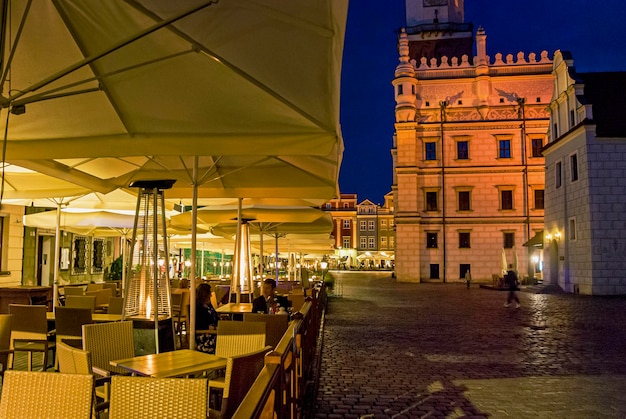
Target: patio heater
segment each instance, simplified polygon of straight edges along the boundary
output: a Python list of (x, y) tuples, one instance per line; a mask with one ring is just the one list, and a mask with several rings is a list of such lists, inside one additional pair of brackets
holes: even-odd
[(135, 344), (136, 355), (165, 352), (174, 350), (173, 322), (171, 312), (169, 273), (169, 260), (167, 241), (164, 196), (164, 190), (171, 188), (176, 180), (142, 180), (133, 182), (128, 186), (139, 188), (133, 231), (131, 252), (127, 269), (127, 283), (122, 320), (133, 320)]
[(250, 241), (248, 220), (242, 218), (238, 225), (236, 241), (235, 253), (233, 257), (233, 271), (229, 299), (230, 303), (252, 303), (254, 296), (254, 282)]

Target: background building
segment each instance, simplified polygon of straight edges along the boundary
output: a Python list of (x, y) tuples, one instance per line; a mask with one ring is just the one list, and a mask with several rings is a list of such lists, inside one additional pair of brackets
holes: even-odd
[[(470, 268), (474, 280), (489, 279), (511, 265), (523, 276), (534, 277), (541, 267), (541, 251), (523, 245), (543, 229), (544, 187), (544, 159), (540, 151), (545, 144), (549, 121), (548, 106), (553, 90), (552, 62), (545, 51), (540, 55), (519, 53), (515, 56), (498, 54), (492, 59), (487, 54), (485, 31), (479, 28), (476, 35), (476, 56), (472, 57), (472, 26), (463, 22), (463, 2), (407, 0), (407, 21), (414, 26), (402, 31), (399, 38), (399, 61), (393, 82), (396, 104), (396, 123), (392, 153), (394, 174), (392, 190), (395, 196), (396, 251), (395, 255), (396, 275), (399, 281), (460, 280)], [(451, 51), (449, 57), (441, 51)]]
[(558, 283), (565, 291), (585, 294), (604, 295), (626, 294), (626, 169), (626, 120), (623, 115), (626, 110), (626, 72), (612, 73), (576, 73), (571, 54), (557, 51), (554, 58), (555, 91), (550, 105), (551, 117), (550, 142), (544, 150), (546, 162), (546, 210), (545, 215), (546, 279), (552, 283)]

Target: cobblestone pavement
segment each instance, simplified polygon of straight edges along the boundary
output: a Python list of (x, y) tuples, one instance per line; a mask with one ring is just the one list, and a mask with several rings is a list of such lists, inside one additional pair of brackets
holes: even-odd
[(398, 283), (387, 274), (347, 272), (336, 274), (338, 295), (331, 298), (325, 320), (318, 390), (314, 416), (322, 418), (626, 418), (626, 297), (594, 297), (566, 294), (550, 295), (519, 292), (522, 308), (503, 307), (507, 292), (482, 289), (474, 284), (468, 291), (463, 284), (416, 284)]

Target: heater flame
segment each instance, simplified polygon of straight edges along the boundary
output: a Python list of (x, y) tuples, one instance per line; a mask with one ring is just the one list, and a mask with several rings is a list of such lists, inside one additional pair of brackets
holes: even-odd
[(148, 296), (146, 300), (146, 318), (150, 318), (152, 309), (152, 305), (150, 296)]

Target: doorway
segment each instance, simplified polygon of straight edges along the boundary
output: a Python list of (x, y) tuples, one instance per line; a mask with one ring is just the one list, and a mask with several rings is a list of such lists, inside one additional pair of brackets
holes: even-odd
[(550, 243), (549, 252), (550, 252), (549, 257), (550, 269), (549, 267), (550, 279), (550, 284), (558, 284), (559, 274), (559, 257), (558, 244), (556, 240), (552, 240)]
[(37, 256), (37, 285), (46, 286), (50, 286), (52, 282), (51, 277), (52, 254), (51, 254), (53, 238), (55, 237), (42, 235), (38, 237)]

